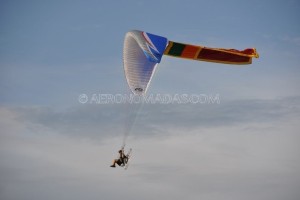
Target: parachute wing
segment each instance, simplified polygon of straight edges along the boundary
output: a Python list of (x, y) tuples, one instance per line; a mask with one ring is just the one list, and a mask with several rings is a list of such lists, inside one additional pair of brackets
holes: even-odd
[(147, 89), (154, 74), (157, 64), (160, 63), (162, 56), (165, 55), (181, 58), (197, 60), (209, 62), (240, 65), (247, 64), (252, 64), (252, 57), (258, 58), (259, 56), (255, 48), (250, 48), (243, 50), (216, 48), (211, 48), (202, 46), (198, 46), (169, 41), (164, 37), (137, 30), (134, 30), (127, 33), (125, 37), (123, 53), (123, 61), (126, 79), (132, 92), (137, 95), (142, 95), (146, 94)]

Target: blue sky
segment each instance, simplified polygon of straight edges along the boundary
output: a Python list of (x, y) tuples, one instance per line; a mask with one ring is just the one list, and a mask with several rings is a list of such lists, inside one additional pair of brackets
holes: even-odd
[[(0, 1), (0, 116), (1, 120), (0, 147), (0, 167), (0, 194), (3, 199), (114, 199), (184, 199), (298, 199), (300, 182), (299, 169), (300, 165), (298, 144), (299, 138), (300, 101), (299, 97), (300, 51), (299, 0), (273, 1), (223, 1), (219, 0), (205, 1), (188, 0), (184, 1), (100, 1), (13, 1)], [(168, 57), (163, 58), (149, 88), (149, 94), (219, 94), (221, 104), (153, 105), (143, 105), (127, 143), (134, 148), (134, 158), (128, 171), (108, 167), (121, 143), (127, 110), (126, 105), (112, 104), (99, 105), (78, 103), (79, 94), (123, 94), (128, 92), (122, 64), (123, 41), (126, 31), (137, 29), (164, 36), (170, 40), (212, 47), (244, 49), (255, 46), (260, 55), (260, 59), (253, 59), (253, 64), (246, 66), (234, 66), (184, 60)]]
[[(200, 92), (209, 90), (216, 93), (234, 87), (244, 87), (250, 97), (256, 98), (289, 96), (297, 92), (299, 68), (299, 29), (297, 12), (299, 5), (297, 1), (277, 2), (270, 1), (244, 2), (228, 1), (225, 5), (221, 2), (217, 1), (204, 2), (188, 1), (184, 4), (179, 1), (165, 1), (161, 3), (153, 1), (149, 6), (147, 1), (112, 2), (100, 1), (50, 2), (31, 1), (27, 2), (17, 1), (1, 2), (1, 75), (1, 99), (3, 103), (52, 104), (60, 105), (72, 103), (80, 93), (111, 92), (124, 92), (124, 78), (122, 68), (122, 49), (124, 36), (126, 32), (132, 29), (139, 29), (165, 36), (172, 40), (214, 47), (234, 48), (241, 49), (252, 47), (256, 47), (261, 57), (251, 65), (241, 69), (208, 63), (199, 63), (183, 61), (176, 59), (164, 58), (160, 66), (160, 73), (154, 78), (158, 79), (151, 87), (151, 91), (155, 92), (160, 90), (178, 92), (175, 84), (175, 78), (179, 88), (191, 92)], [(184, 87), (180, 84), (185, 82), (181, 75), (185, 73), (190, 77), (189, 87)], [(166, 76), (176, 77), (173, 79), (165, 79)], [(235, 94), (241, 91), (230, 91)]]

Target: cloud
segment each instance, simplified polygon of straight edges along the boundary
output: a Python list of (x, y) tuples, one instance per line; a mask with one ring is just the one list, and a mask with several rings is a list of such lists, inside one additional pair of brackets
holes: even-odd
[(290, 97), (290, 98), (267, 100), (239, 100), (224, 102), (221, 100), (220, 104), (144, 104), (140, 109), (138, 105), (116, 104), (82, 105), (63, 110), (55, 110), (50, 107), (18, 107), (11, 109), (18, 114), (17, 120), (37, 125), (40, 125), (54, 131), (71, 136), (75, 136), (97, 138), (116, 136), (120, 135), (127, 126), (134, 126), (135, 131), (142, 135), (160, 134), (163, 130), (167, 131), (180, 130), (184, 132), (200, 128), (205, 128), (233, 126), (241, 124), (264, 123), (276, 122), (282, 120), (288, 120), (291, 118), (299, 117), (300, 113), (299, 103), (300, 97)]
[(113, 169), (108, 167), (122, 139), (122, 135), (114, 132), (122, 129), (121, 123), (124, 119), (124, 105), (92, 105), (62, 110), (54, 110), (48, 107), (1, 107), (0, 113), (1, 125), (0, 166), (1, 179), (0, 184), (1, 198), (8, 199), (118, 199), (184, 199), (297, 199), (300, 180), (298, 170), (300, 166), (299, 153), (299, 97), (274, 100), (245, 100), (222, 102), (218, 105), (144, 105), (135, 126), (134, 137), (129, 138), (128, 145), (133, 147), (133, 158), (127, 171), (119, 168)]

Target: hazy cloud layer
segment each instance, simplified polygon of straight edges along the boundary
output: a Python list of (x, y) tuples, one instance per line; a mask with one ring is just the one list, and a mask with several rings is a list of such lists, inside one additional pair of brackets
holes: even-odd
[(127, 144), (134, 148), (132, 161), (128, 170), (108, 168), (122, 140), (122, 125), (124, 115), (120, 105), (100, 105), (77, 107), (66, 110), (55, 110), (43, 107), (27, 107), (1, 108), (0, 175), (1, 199), (115, 199), (119, 198), (128, 199), (203, 199), (297, 199), (299, 195), (300, 178), (299, 171), (300, 164), (299, 157), (299, 97), (278, 100), (248, 100), (224, 102), (219, 105), (144, 105), (141, 111)]
[(229, 126), (242, 124), (263, 123), (269, 123), (296, 118), (300, 116), (300, 110), (299, 106), (300, 100), (299, 96), (281, 99), (269, 100), (246, 100), (222, 101), (218, 104), (144, 104), (140, 106), (136, 104), (99, 104), (81, 105), (67, 109), (61, 110), (56, 110), (50, 107), (15, 107), (10, 109), (18, 114), (17, 120), (26, 123), (40, 125), (58, 133), (75, 136), (97, 138), (116, 136), (122, 135), (126, 127), (133, 125), (135, 130), (132, 132), (138, 132), (139, 135), (149, 135), (162, 132), (175, 130), (190, 131), (200, 128), (207, 128)]

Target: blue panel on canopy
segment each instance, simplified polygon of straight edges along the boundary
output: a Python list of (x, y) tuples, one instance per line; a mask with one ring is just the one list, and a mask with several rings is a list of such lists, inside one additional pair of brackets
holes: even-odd
[[(149, 51), (144, 51), (145, 54), (148, 60), (152, 62), (160, 63), (162, 57), (167, 45), (168, 40), (167, 39), (167, 38), (149, 33), (145, 32), (143, 32), (143, 35), (145, 38), (147, 45)], [(149, 54), (150, 53), (152, 54)]]

